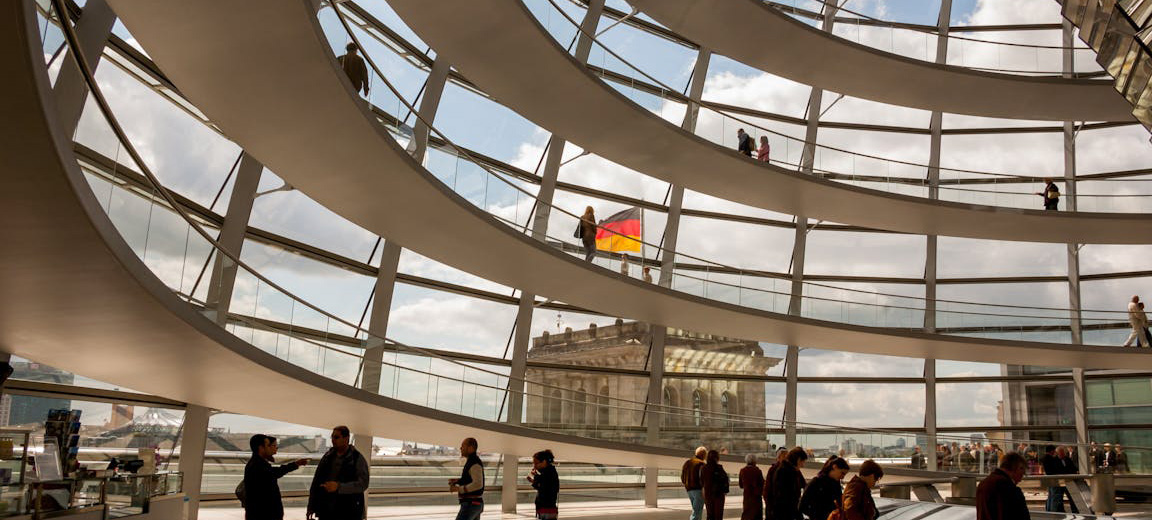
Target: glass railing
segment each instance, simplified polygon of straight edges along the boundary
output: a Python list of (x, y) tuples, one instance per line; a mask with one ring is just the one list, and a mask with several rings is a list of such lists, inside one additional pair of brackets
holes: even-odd
[[(1101, 69), (1094, 63), (1092, 50), (1085, 47), (1070, 47), (1033, 43), (1047, 36), (1059, 42), (1060, 29), (1018, 29), (1008, 32), (992, 27), (980, 36), (967, 35), (977, 31), (967, 27), (954, 29), (947, 34), (947, 64), (983, 71), (1034, 76), (1062, 76), (1065, 50), (1073, 51), (1077, 71), (1081, 73), (1099, 73)], [(831, 9), (836, 10), (832, 34), (850, 41), (890, 53), (923, 61), (935, 62), (940, 35), (937, 26), (880, 19), (846, 7), (831, 5), (821, 0), (762, 0), (765, 4), (819, 30), (823, 25), (824, 13)], [(956, 29), (962, 29), (964, 33), (957, 34)], [(1016, 42), (1002, 35), (1014, 37)]]
[[(107, 124), (105, 137), (119, 144), (115, 166), (132, 160), (150, 187), (131, 182), (124, 170), (81, 161), (81, 168), (108, 218), (122, 231), (132, 250), (175, 294), (211, 317), (222, 310), (219, 302), (208, 301), (216, 294), (231, 292), (226, 328), (237, 337), (280, 359), (346, 385), (361, 386), (365, 378), (379, 379), (380, 395), (448, 413), (491, 421), (506, 421), (511, 378), (497, 368), (441, 357), (430, 351), (378, 337), (303, 300), (264, 277), (215, 241), (215, 230), (183, 209), (176, 197), (163, 186), (134, 147), (108, 105), (89, 68), (81, 66), (93, 101)], [(572, 389), (525, 380), (522, 395), (530, 410), (536, 403), (558, 405), (561, 410), (585, 410), (584, 420), (554, 421), (536, 427), (569, 433), (575, 428), (581, 436), (642, 443), (687, 450), (712, 435), (720, 442), (738, 432), (747, 432), (763, 453), (771, 447), (765, 439), (784, 431), (786, 423), (768, 419), (764, 413), (738, 414), (660, 405), (602, 395), (582, 399)], [(829, 443), (860, 449), (891, 444), (894, 464), (901, 464), (899, 449), (910, 450), (908, 439), (917, 439), (923, 433), (862, 429), (794, 423), (804, 443)], [(655, 444), (636, 437), (647, 420), (660, 421), (662, 432)], [(363, 341), (362, 348), (345, 347), (328, 340), (335, 335), (356, 337)], [(227, 269), (214, 269), (206, 276), (215, 258), (238, 271), (234, 281), (226, 276)], [(364, 347), (382, 347), (382, 359), (367, 358)], [(70, 26), (65, 30), (70, 44), (76, 39)], [(53, 0), (58, 7), (64, 0)]]
[[(761, 148), (760, 137), (766, 137), (771, 151), (767, 164), (787, 170), (800, 171), (818, 177), (869, 189), (924, 198), (937, 198), (944, 201), (1029, 209), (1042, 209), (1041, 193), (1046, 178), (1054, 179), (1059, 185), (1065, 185), (1063, 171), (1033, 172), (1027, 176), (1009, 173), (945, 167), (936, 168), (939, 180), (934, 183), (929, 180), (933, 168), (926, 164), (862, 153), (806, 141), (789, 133), (802, 133), (803, 128), (771, 127), (765, 119), (732, 113), (732, 108), (704, 101), (699, 107), (694, 133), (700, 138), (737, 151), (737, 129), (744, 129), (752, 138), (757, 148)], [(680, 127), (689, 102), (682, 93), (651, 75), (593, 37), (588, 69), (639, 106)], [(1062, 190), (1065, 200), (1075, 196), (1077, 212), (1147, 213), (1152, 210), (1152, 179), (1126, 177), (1100, 181), (1096, 186), (1110, 185), (1109, 193), (1074, 194), (1068, 189)], [(575, 18), (555, 0), (524, 0), (524, 3), (550, 35), (560, 44), (574, 52), (574, 35), (583, 35)], [(810, 164), (805, 164), (804, 155), (811, 154)], [(1066, 211), (1070, 205), (1066, 200), (1061, 209)]]
[[(430, 136), (443, 144), (429, 147), (423, 164), (436, 178), (471, 203), (507, 225), (571, 255), (581, 257), (586, 251), (569, 237), (580, 221), (579, 215), (542, 203), (508, 173), (497, 170), (475, 157), (430, 125)], [(668, 275), (671, 289), (691, 295), (773, 313), (786, 314), (793, 299), (790, 281), (665, 249), (656, 244), (633, 239), (641, 253), (629, 257), (614, 253), (597, 253), (591, 263), (644, 281), (642, 266), (648, 267), (651, 281), (660, 280), (660, 264), (653, 259), (675, 253), (678, 264)], [(940, 330), (956, 329), (956, 334), (1061, 343), (1071, 342), (1072, 311), (1064, 309), (939, 300), (935, 302), (936, 327)], [(925, 313), (933, 306), (922, 298), (855, 290), (805, 282), (799, 316), (838, 323), (922, 331)], [(370, 50), (366, 55), (369, 64), (372, 98), (380, 120), (403, 147), (409, 146), (411, 131), (399, 122), (416, 118), (412, 103), (402, 98), (381, 73)], [(1128, 314), (1123, 311), (1083, 311), (1078, 314), (1080, 325), (1125, 328)], [(323, 9), (320, 16), (334, 16), (347, 24), (327, 23), (323, 27), (343, 27), (354, 42), (368, 36), (358, 23), (348, 23), (346, 10)], [(548, 212), (548, 229), (534, 235), (527, 222), (536, 207)], [(399, 112), (391, 113), (391, 107), (402, 107)], [(611, 234), (610, 230), (599, 228), (600, 232)]]

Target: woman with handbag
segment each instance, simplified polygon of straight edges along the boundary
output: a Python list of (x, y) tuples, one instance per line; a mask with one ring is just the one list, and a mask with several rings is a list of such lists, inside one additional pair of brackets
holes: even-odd
[(587, 206), (585, 212), (581, 217), (574, 236), (581, 239), (585, 250), (585, 260), (591, 262), (595, 256), (597, 249), (596, 244), (597, 226), (593, 206)]

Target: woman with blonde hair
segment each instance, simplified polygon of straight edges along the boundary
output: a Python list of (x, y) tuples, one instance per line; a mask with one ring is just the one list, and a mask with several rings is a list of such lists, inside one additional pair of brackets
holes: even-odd
[(576, 232), (576, 237), (581, 239), (585, 250), (585, 260), (591, 262), (595, 256), (597, 250), (596, 245), (597, 226), (593, 206), (587, 206), (585, 212), (581, 217)]

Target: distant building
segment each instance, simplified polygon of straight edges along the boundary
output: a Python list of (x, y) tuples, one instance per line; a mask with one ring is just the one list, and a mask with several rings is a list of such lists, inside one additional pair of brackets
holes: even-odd
[[(31, 396), (4, 396), (4, 400), (0, 400), (0, 419), (4, 419), (2, 426), (28, 426), (43, 425), (46, 419), (48, 411), (52, 409), (72, 409), (72, 400)], [(75, 378), (74, 374), (56, 369), (43, 364), (28, 362), (12, 362), (13, 370), (12, 379), (17, 379), (65, 385), (73, 385)]]
[[(651, 337), (648, 323), (617, 321), (615, 325), (574, 331), (569, 328), (562, 334), (544, 334), (534, 339), (528, 357), (529, 363), (546, 363), (557, 367), (528, 367), (526, 380), (544, 384), (527, 385), (526, 422), (549, 430), (637, 443), (645, 442), (647, 437), (643, 403), (648, 399), (648, 377), (628, 372), (647, 370)], [(663, 415), (661, 421), (661, 444), (689, 449), (700, 444), (737, 453), (768, 451), (764, 426), (766, 419), (764, 381), (744, 380), (732, 376), (764, 376), (781, 358), (765, 357), (757, 342), (687, 332), (670, 328), (665, 345), (663, 404), (681, 413)], [(678, 377), (687, 374), (715, 374), (716, 378)], [(608, 369), (604, 372), (589, 372), (576, 367), (594, 367)]]

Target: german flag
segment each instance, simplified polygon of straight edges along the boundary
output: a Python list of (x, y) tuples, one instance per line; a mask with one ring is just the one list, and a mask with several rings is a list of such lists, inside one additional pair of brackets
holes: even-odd
[(642, 231), (641, 209), (637, 207), (632, 207), (600, 221), (596, 236), (597, 249), (601, 251), (618, 252), (640, 252)]

